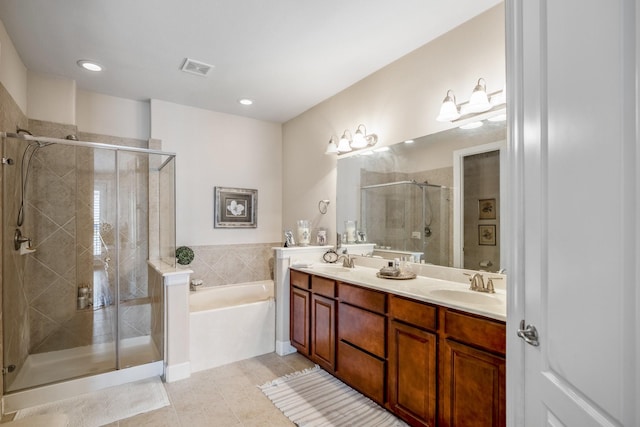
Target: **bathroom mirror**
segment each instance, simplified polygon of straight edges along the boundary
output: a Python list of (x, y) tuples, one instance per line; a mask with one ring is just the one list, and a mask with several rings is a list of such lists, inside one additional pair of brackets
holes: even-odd
[(388, 258), (410, 257), (437, 265), (478, 270), (495, 271), (500, 270), (500, 210), (504, 185), (499, 184), (504, 174), (500, 174), (500, 164), (505, 165), (506, 122), (493, 122), (485, 120), (483, 126), (473, 129), (456, 128), (402, 142), (389, 146), (387, 151), (358, 152), (340, 156), (337, 169), (337, 231), (346, 237), (346, 226), (352, 227), (352, 221), (356, 221), (357, 244), (363, 241), (375, 244), (374, 254)]

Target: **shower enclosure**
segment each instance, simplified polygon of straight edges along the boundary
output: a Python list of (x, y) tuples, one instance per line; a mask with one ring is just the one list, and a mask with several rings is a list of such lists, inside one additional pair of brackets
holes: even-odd
[(4, 393), (8, 394), (43, 385), (162, 361), (164, 352), (164, 291), (162, 286), (147, 281), (149, 259), (166, 259), (174, 263), (175, 235), (175, 210), (174, 205), (175, 155), (161, 151), (106, 144), (51, 138), (33, 137), (27, 134), (2, 134), (3, 181), (2, 208), (3, 243), (2, 248)]
[(450, 265), (451, 253), (450, 231), (451, 221), (450, 209), (451, 191), (448, 187), (412, 180), (405, 180), (361, 186), (361, 226), (367, 237), (368, 241), (376, 243), (378, 247), (394, 251), (420, 254), (421, 259), (428, 263), (443, 265)]

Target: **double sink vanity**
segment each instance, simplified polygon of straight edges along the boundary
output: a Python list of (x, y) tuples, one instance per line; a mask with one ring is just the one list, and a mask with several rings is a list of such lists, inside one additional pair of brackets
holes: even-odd
[(335, 264), (318, 263), (290, 268), (290, 338), (292, 347), (326, 370), (414, 426), (504, 426), (506, 421), (505, 402), (506, 298), (504, 276), (493, 273), (482, 273), (473, 281), (492, 282), (496, 293), (469, 291), (469, 279), (463, 270), (449, 269), (459, 276), (454, 280), (437, 279), (424, 271), (432, 267), (415, 264), (417, 278), (408, 280), (393, 280), (376, 277), (379, 269), (371, 258), (356, 258), (354, 269)]

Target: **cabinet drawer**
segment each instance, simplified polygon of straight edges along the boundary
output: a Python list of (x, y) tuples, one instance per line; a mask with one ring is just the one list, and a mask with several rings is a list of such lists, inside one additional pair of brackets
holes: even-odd
[(346, 341), (358, 347), (379, 357), (384, 358), (386, 345), (385, 332), (386, 319), (384, 316), (342, 303), (340, 302), (338, 316), (338, 339)]
[(322, 295), (331, 298), (335, 298), (335, 281), (333, 280), (318, 276), (311, 276), (311, 287), (312, 291), (316, 294)]
[(437, 328), (437, 309), (435, 306), (391, 295), (389, 305), (389, 313), (391, 318), (425, 329), (434, 330)]
[(385, 362), (361, 351), (341, 341), (338, 344), (338, 376), (345, 382), (380, 404), (384, 404), (384, 400), (385, 380), (384, 376), (385, 368)]
[(339, 285), (338, 295), (341, 301), (360, 307), (383, 314), (386, 313), (386, 294), (384, 293), (340, 282)]
[(472, 345), (496, 352), (504, 355), (506, 351), (506, 323), (478, 317), (467, 314), (447, 309), (442, 311), (444, 330), (446, 337)]
[(290, 281), (291, 285), (304, 289), (309, 289), (310, 281), (309, 282), (310, 275), (294, 270), (290, 270)]

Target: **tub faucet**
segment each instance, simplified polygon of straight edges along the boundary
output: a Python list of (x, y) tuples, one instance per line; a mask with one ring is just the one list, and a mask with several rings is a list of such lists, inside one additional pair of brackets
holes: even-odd
[(203, 280), (197, 279), (192, 279), (190, 282), (190, 290), (195, 292), (197, 289), (197, 287), (202, 285), (203, 284)]

